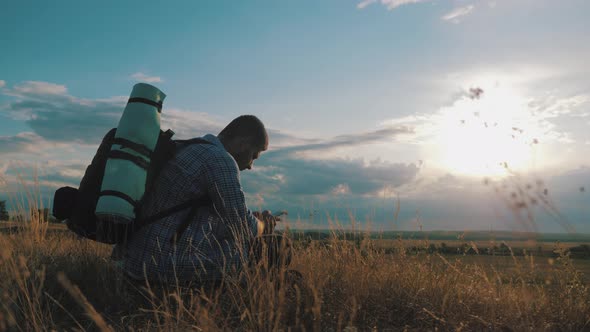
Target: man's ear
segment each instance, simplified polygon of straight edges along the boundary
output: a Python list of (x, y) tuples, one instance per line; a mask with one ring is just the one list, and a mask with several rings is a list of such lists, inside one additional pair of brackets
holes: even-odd
[(228, 145), (232, 151), (240, 151), (241, 147), (240, 141), (239, 138), (235, 137), (234, 137), (230, 139), (229, 140)]
[(238, 140), (238, 146), (241, 152), (248, 149), (251, 149), (254, 145), (252, 138), (246, 137)]
[(233, 141), (233, 149), (234, 147), (235, 151), (240, 151), (238, 152), (244, 151), (245, 146), (247, 145), (244, 139), (242, 138), (236, 137)]

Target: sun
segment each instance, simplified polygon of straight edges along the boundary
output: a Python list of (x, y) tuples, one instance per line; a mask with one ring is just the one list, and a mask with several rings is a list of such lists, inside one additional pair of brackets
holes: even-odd
[(443, 167), (452, 173), (470, 176), (489, 177), (500, 177), (506, 175), (513, 171), (526, 169), (534, 165), (535, 148), (541, 131), (527, 106), (529, 101), (520, 94), (516, 88), (509, 86), (502, 86), (497, 83), (468, 88), (468, 93), (450, 106), (442, 109), (438, 115), (437, 132), (435, 142)]

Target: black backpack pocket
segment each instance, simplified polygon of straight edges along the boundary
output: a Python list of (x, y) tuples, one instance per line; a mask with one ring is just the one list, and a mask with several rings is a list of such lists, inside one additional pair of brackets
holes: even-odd
[(53, 204), (52, 215), (57, 219), (61, 221), (70, 218), (72, 215), (73, 210), (77, 203), (79, 193), (78, 189), (72, 187), (66, 186), (67, 187), (62, 187), (57, 190), (54, 195)]

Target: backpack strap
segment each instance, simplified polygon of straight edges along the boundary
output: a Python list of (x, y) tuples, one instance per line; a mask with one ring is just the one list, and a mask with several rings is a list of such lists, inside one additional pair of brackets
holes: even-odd
[[(200, 207), (211, 206), (213, 201), (207, 196), (190, 199), (182, 203), (159, 212), (146, 218), (141, 218), (140, 223), (141, 227), (145, 226), (163, 218), (191, 207), (191, 209), (186, 216), (177, 229), (174, 236), (170, 240), (172, 244), (175, 244), (177, 239), (179, 238), (190, 224)], [(213, 143), (201, 138), (191, 138), (193, 139), (179, 140), (174, 140), (175, 143), (179, 143), (186, 146), (193, 144), (202, 144), (215, 145)], [(169, 140), (175, 133), (170, 130), (164, 133), (166, 134)]]
[(116, 144), (119, 145), (124, 148), (128, 148), (142, 155), (147, 158), (152, 158), (152, 151), (146, 146), (121, 137), (117, 137), (112, 140), (112, 144)]
[(146, 225), (150, 224), (158, 220), (173, 214), (186, 209), (192, 206), (194, 209), (211, 204), (210, 198), (206, 196), (204, 197), (194, 198), (174, 206), (159, 212), (151, 216), (144, 218), (140, 219), (140, 224), (142, 227)]
[(130, 153), (120, 150), (112, 150), (107, 154), (108, 158), (113, 159), (121, 159), (129, 161), (133, 163), (143, 169), (147, 171), (149, 167), (149, 165), (147, 161), (141, 157), (139, 157)]
[(197, 137), (197, 138), (188, 139), (184, 140), (174, 140), (175, 142), (180, 143), (185, 145), (196, 144), (204, 144), (213, 145), (215, 144), (202, 138)]
[(194, 205), (188, 213), (187, 215), (183, 221), (178, 227), (174, 235), (171, 237), (170, 242), (173, 245), (175, 245), (177, 241), (182, 235), (188, 226), (190, 225), (194, 218), (197, 212), (199, 207), (198, 205)]
[(136, 209), (138, 209), (138, 204), (140, 204), (128, 195), (122, 192), (113, 190), (102, 190), (104, 191), (100, 191), (98, 195), (99, 197), (104, 196), (115, 196), (122, 199), (126, 201)]

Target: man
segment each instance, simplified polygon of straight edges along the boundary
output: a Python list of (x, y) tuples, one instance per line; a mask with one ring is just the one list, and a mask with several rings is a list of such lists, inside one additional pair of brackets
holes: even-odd
[[(244, 115), (233, 120), (216, 136), (209, 134), (202, 137), (206, 144), (180, 145), (174, 158), (165, 165), (151, 190), (147, 195), (138, 216), (150, 216), (185, 201), (190, 197), (208, 197), (212, 203), (181, 211), (140, 228), (125, 245), (116, 246), (113, 255), (125, 272), (134, 279), (170, 283), (203, 282), (219, 280), (225, 274), (236, 271), (253, 260), (261, 258), (260, 239), (269, 237), (273, 232), (277, 218), (268, 213), (253, 213), (247, 208), (239, 177), (239, 171), (251, 169), (254, 161), (268, 148), (268, 135), (262, 122), (256, 116)], [(271, 242), (270, 253), (274, 259), (278, 259), (276, 251), (278, 247), (276, 239)]]

